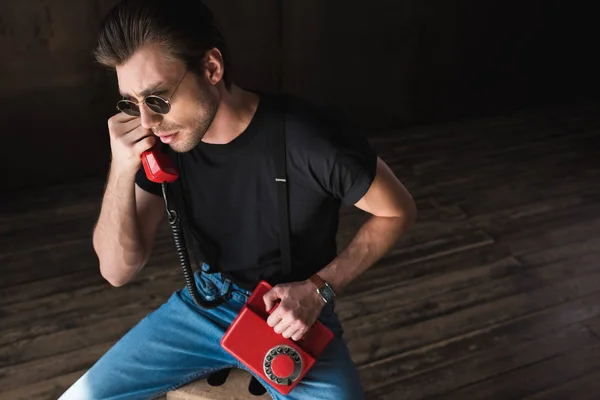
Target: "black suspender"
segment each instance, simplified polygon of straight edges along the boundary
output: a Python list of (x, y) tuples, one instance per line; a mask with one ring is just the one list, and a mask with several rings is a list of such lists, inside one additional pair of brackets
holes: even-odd
[[(286, 162), (286, 155), (287, 151), (286, 144), (286, 124), (285, 122), (286, 110), (285, 106), (280, 108), (281, 116), (281, 130), (275, 133), (275, 149), (274, 153), (275, 157), (275, 182), (277, 187), (278, 197), (278, 203), (280, 226), (280, 242), (282, 270), (282, 277), (286, 277), (290, 275), (291, 271), (291, 257), (290, 230), (288, 192)], [(281, 98), (280, 101), (285, 102)]]

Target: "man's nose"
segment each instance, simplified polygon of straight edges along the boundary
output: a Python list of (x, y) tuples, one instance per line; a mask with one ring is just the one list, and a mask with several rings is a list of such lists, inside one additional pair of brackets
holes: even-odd
[(140, 106), (140, 112), (141, 126), (146, 129), (151, 129), (154, 127), (159, 125), (162, 119), (161, 115), (150, 110), (146, 104), (142, 103)]

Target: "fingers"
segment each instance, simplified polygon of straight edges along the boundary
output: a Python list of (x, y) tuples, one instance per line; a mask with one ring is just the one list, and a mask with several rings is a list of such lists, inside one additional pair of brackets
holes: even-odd
[(308, 332), (308, 328), (303, 328), (296, 331), (296, 332), (291, 334), (291, 336), (290, 336), (292, 340), (297, 341), (301, 340), (306, 334)]
[[(278, 321), (274, 326), (274, 331), (279, 334), (282, 334), (286, 332), (291, 329), (294, 330), (290, 333), (294, 333), (297, 329), (297, 322), (292, 320), (288, 315), (280, 316), (278, 314), (277, 319), (278, 317)], [(285, 337), (289, 339), (289, 336)]]
[[(306, 325), (299, 321), (291, 324), (284, 328), (283, 327), (282, 336), (287, 339), (291, 338), (292, 340), (297, 341), (303, 337), (307, 331)], [(274, 328), (277, 329), (278, 327)], [(286, 324), (281, 324), (284, 325)]]
[(153, 147), (157, 140), (150, 130), (141, 126), (141, 121), (139, 117), (134, 117), (123, 113), (119, 113), (109, 118), (108, 123), (109, 133), (111, 145), (112, 158), (111, 167), (122, 170), (133, 171), (138, 169), (142, 161), (141, 156), (143, 152)]
[(270, 314), (268, 318), (267, 319), (267, 323), (269, 326), (274, 328), (279, 325), (283, 318), (279, 313), (275, 312), (271, 314)]
[(292, 313), (288, 313), (278, 310), (277, 310), (268, 317), (267, 323), (272, 327), (277, 334), (281, 334), (285, 338), (296, 338), (293, 340), (299, 340), (308, 331), (308, 325), (301, 320), (294, 317)]
[[(267, 312), (271, 311), (267, 319), (267, 324), (274, 329), (277, 334), (281, 334), (285, 339), (299, 340), (308, 332), (309, 325), (303, 322), (303, 315), (307, 313), (300, 311), (297, 301), (289, 299), (286, 294), (286, 285), (277, 285), (263, 295), (263, 299)], [(274, 310), (273, 307), (277, 304), (277, 300), (281, 300)], [(311, 316), (305, 315), (310, 320)]]
[(282, 336), (287, 339), (289, 338), (297, 332), (297, 328), (294, 326), (289, 326), (282, 332)]
[(156, 139), (155, 135), (153, 134), (151, 130), (146, 129), (141, 126), (138, 126), (138, 127), (126, 133), (124, 137), (128, 142), (129, 140), (132, 144), (138, 142), (143, 139), (147, 137), (152, 137)]
[(116, 121), (114, 122), (122, 123), (130, 121), (135, 119), (139, 119), (141, 117), (137, 116), (131, 116), (122, 112), (120, 112), (118, 113), (113, 115), (110, 119), (114, 119)]
[(140, 121), (139, 117), (133, 117), (123, 113), (119, 113), (111, 117), (108, 122), (109, 130), (112, 137), (127, 146), (131, 146), (134, 154), (139, 155), (153, 146), (156, 142), (156, 138), (151, 131), (142, 127)]
[[(136, 126), (138, 127), (134, 127), (134, 129), (123, 133), (121, 135), (118, 139), (127, 144), (132, 146), (142, 140), (148, 137), (155, 137), (151, 131), (142, 127), (141, 125)], [(134, 122), (136, 121), (131, 121)]]
[(156, 142), (156, 137), (152, 136), (148, 136), (144, 138), (143, 138), (136, 143), (133, 147), (133, 150), (135, 154), (139, 154), (141, 157), (141, 155), (144, 151), (148, 150), (153, 147)]
[[(148, 137), (154, 137), (151, 131), (142, 127), (139, 117), (134, 117), (121, 113), (110, 118), (108, 122), (110, 134), (116, 139), (122, 141), (124, 144), (133, 146)], [(152, 140), (150, 145), (150, 141), (147, 141), (138, 148), (142, 149), (139, 153), (152, 146), (156, 140)]]
[(265, 304), (267, 312), (271, 311), (272, 308), (275, 304), (277, 300), (281, 298), (278, 287), (276, 286), (270, 290), (263, 296), (263, 300)]
[(109, 132), (116, 138), (124, 135), (134, 130), (141, 125), (139, 117), (132, 117), (122, 113), (113, 116), (108, 120), (108, 124)]

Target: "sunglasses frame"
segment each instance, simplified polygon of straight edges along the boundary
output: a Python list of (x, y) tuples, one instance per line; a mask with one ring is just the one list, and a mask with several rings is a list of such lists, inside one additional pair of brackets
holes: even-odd
[[(141, 102), (137, 102), (130, 100), (124, 98), (118, 101), (116, 106), (117, 110), (131, 116), (141, 116), (140, 103), (144, 103), (152, 112), (163, 115), (168, 113), (171, 109), (171, 102), (181, 83), (184, 79), (187, 74), (188, 70), (187, 69), (183, 76), (178, 83), (170, 97), (167, 99), (157, 95), (151, 95), (145, 96)], [(154, 110), (146, 101), (150, 98), (156, 98), (160, 100), (166, 104), (167, 108), (166, 112), (158, 111)], [(130, 111), (134, 110), (133, 108), (129, 109), (122, 109), (118, 106), (122, 103), (126, 103), (134, 105), (138, 108), (132, 115)]]

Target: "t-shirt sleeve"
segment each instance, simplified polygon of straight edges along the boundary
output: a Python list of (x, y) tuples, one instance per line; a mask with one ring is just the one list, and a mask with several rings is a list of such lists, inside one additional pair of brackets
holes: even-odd
[(332, 194), (346, 204), (352, 205), (359, 201), (366, 193), (374, 179), (376, 173), (377, 155), (365, 138), (351, 136), (347, 136), (345, 140), (335, 146), (335, 155), (326, 184)]
[(162, 197), (162, 188), (160, 184), (150, 181), (147, 177), (143, 166), (140, 167), (136, 174), (135, 182), (139, 187), (148, 192)]
[(377, 161), (377, 154), (368, 141), (365, 135), (344, 116), (334, 112), (334, 118), (329, 114), (325, 120), (313, 121), (307, 124), (303, 122), (296, 125), (298, 136), (292, 145), (296, 149), (290, 149), (293, 153), (300, 152), (295, 158), (302, 160), (297, 167), (301, 165), (302, 173), (306, 174), (322, 190), (346, 204), (352, 205), (359, 201), (367, 192), (375, 177)]

